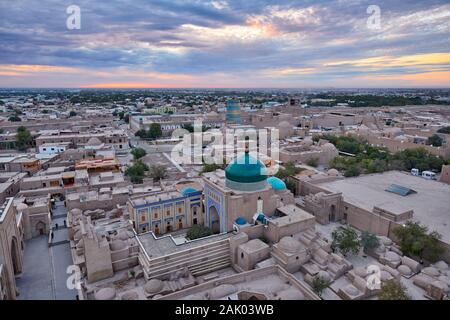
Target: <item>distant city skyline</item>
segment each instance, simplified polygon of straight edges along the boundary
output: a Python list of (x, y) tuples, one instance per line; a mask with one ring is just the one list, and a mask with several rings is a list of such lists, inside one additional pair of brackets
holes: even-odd
[[(212, 1), (174, 1), (152, 0), (94, 2), (90, 1), (59, 1), (43, 0), (38, 2), (26, 1), (0, 2), (0, 87), (5, 88), (169, 88), (225, 88), (235, 89), (256, 88), (411, 88), (450, 87), (450, 3), (441, 0), (396, 2), (390, 1), (359, 1), (351, 0), (329, 1), (243, 1), (220, 0)], [(69, 29), (67, 8), (73, 4), (80, 8), (80, 29)], [(373, 12), (367, 9), (374, 4), (380, 11), (379, 28), (369, 27)]]

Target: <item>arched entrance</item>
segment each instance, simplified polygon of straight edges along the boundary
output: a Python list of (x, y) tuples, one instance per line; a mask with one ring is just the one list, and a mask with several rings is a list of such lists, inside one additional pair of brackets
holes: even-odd
[(329, 220), (331, 221), (335, 221), (335, 205), (331, 205), (330, 208)]
[(215, 206), (211, 206), (209, 209), (209, 213), (210, 227), (214, 234), (220, 233), (220, 221), (219, 214)]
[(36, 228), (36, 233), (39, 235), (44, 235), (45, 233), (45, 224), (41, 221), (39, 221), (36, 225), (35, 230)]
[(19, 251), (17, 239), (14, 236), (11, 241), (11, 260), (12, 262), (14, 275), (20, 274), (21, 272), (20, 260), (19, 255)]

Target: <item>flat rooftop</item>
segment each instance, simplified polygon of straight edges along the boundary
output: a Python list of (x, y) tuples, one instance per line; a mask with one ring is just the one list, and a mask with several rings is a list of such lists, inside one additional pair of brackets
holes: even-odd
[[(395, 214), (400, 214), (409, 210), (414, 210), (413, 220), (418, 221), (427, 226), (430, 231), (436, 231), (443, 235), (443, 241), (450, 244), (450, 185), (437, 181), (424, 179), (424, 178), (397, 171), (390, 171), (384, 173), (367, 175), (328, 182), (317, 183), (317, 185), (332, 192), (341, 192), (345, 201), (372, 212), (374, 207), (378, 207), (389, 211)], [(404, 196), (386, 191), (391, 184), (394, 184), (414, 190), (417, 192)]]
[(192, 241), (180, 244), (176, 244), (173, 239), (170, 235), (166, 235), (155, 239), (153, 232), (148, 232), (137, 236), (150, 259), (152, 259), (163, 256), (168, 255), (180, 251), (186, 250), (200, 246), (205, 244), (214, 242), (226, 239), (232, 236), (234, 233), (227, 233), (219, 234), (197, 239)]

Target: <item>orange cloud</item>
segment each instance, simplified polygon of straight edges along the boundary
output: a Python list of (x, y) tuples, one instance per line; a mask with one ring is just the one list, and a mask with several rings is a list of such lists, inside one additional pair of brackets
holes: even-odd
[(75, 68), (58, 66), (42, 65), (23, 65), (5, 64), (0, 66), (0, 75), (9, 76), (25, 76), (37, 73), (76, 73), (81, 71)]
[(357, 79), (372, 81), (405, 81), (409, 82), (414, 85), (445, 86), (450, 86), (450, 71), (434, 71), (432, 72), (428, 72), (412, 74), (396, 75), (365, 76), (361, 77)]
[(358, 67), (371, 67), (375, 68), (398, 67), (405, 67), (425, 65), (429, 65), (450, 64), (450, 53), (430, 53), (428, 54), (422, 54), (402, 56), (398, 57), (388, 56), (381, 56), (369, 58), (350, 60), (338, 61), (325, 63), (324, 66), (339, 66), (348, 65)]

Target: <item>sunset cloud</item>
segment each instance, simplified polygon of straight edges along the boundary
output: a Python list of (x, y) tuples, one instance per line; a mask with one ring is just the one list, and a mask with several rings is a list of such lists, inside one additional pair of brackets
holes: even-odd
[(378, 31), (367, 28), (367, 3), (362, 1), (301, 1), (279, 0), (276, 5), (270, 0), (246, 1), (220, 0), (136, 0), (132, 1), (112, 0), (106, 3), (83, 0), (77, 1), (82, 13), (82, 29), (69, 31), (66, 27), (66, 8), (72, 2), (43, 0), (38, 3), (20, 1), (0, 3), (0, 44), (0, 86), (53, 87), (128, 86), (147, 87), (258, 87), (389, 86), (396, 81), (404, 86), (449, 86), (448, 73), (450, 65), (450, 4), (446, 0), (412, 1), (402, 2), (378, 1), (381, 11), (381, 27)]

